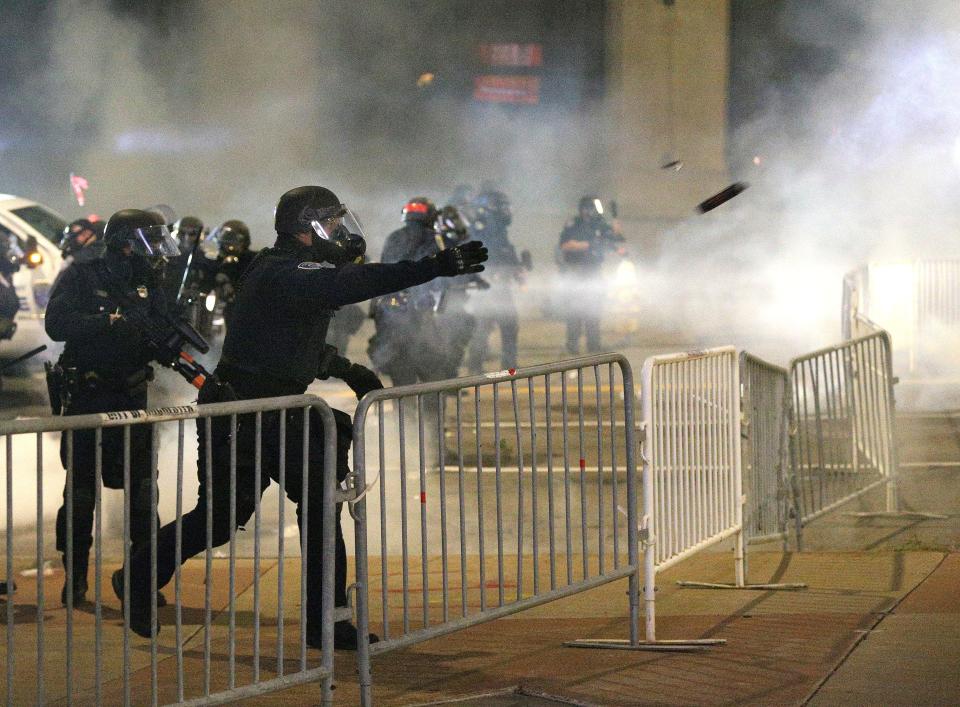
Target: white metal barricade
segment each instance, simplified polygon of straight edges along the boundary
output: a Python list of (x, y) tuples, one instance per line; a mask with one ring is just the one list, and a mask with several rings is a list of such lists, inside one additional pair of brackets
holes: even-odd
[[(354, 419), (356, 489), (359, 495), (353, 504), (357, 566), (358, 660), (363, 705), (372, 703), (370, 657), (622, 579), (629, 579), (630, 645), (639, 644), (639, 573), (636, 508), (634, 386), (630, 365), (621, 355), (606, 354), (472, 377), (375, 391), (362, 398)], [(371, 645), (365, 641), (372, 619), (382, 640)], [(368, 528), (367, 504), (373, 508), (374, 528)]]
[[(738, 354), (732, 346), (701, 351), (650, 357), (643, 366), (642, 401), (644, 437), (644, 490), (652, 489), (652, 494), (645, 495), (643, 516), (652, 539), (646, 556), (647, 572), (665, 569), (704, 548), (733, 536), (737, 546), (735, 557), (738, 582), (742, 581), (743, 540), (739, 377)], [(652, 581), (648, 581), (650, 597), (652, 601)]]
[(845, 276), (843, 286), (842, 323), (844, 340), (873, 333), (881, 327), (889, 332), (896, 347), (892, 352), (895, 367), (903, 375), (915, 379), (957, 380), (958, 367), (953, 353), (960, 342), (960, 260), (933, 260), (927, 261), (872, 263), (856, 269)]
[(792, 490), (789, 458), (789, 438), (792, 392), (789, 372), (743, 351), (740, 356), (740, 382), (742, 394), (742, 463), (745, 501), (744, 530), (748, 543), (788, 537), (790, 521), (799, 515)]
[(802, 525), (879, 486), (887, 487), (887, 511), (896, 511), (896, 467), (893, 431), (893, 381), (890, 369), (890, 343), (886, 333), (878, 333), (859, 338), (796, 358), (791, 363), (796, 429), (791, 453)]
[(882, 330), (792, 359), (790, 366), (794, 400), (794, 430), (791, 442), (791, 462), (800, 520), (798, 527), (798, 545), (802, 544), (801, 528), (815, 519), (877, 488), (886, 490), (885, 510), (878, 513), (858, 513), (862, 516), (893, 515), (927, 518), (939, 517), (931, 514), (899, 511), (897, 454), (894, 430), (895, 412), (894, 385), (890, 335)]
[[(341, 615), (333, 607), (336, 482), (336, 425), (332, 411), (321, 398), (304, 396), (89, 415), (0, 421), (0, 433), (5, 449), (5, 571), (10, 590), (5, 599), (4, 692), (7, 704), (62, 702), (215, 704), (258, 695), (317, 680), (322, 704), (332, 703), (333, 620)], [(145, 429), (150, 433), (149, 507), (156, 518), (159, 498), (176, 495), (174, 600), (169, 608), (158, 608), (158, 538), (165, 532), (149, 521), (150, 607), (149, 639), (131, 637), (131, 524), (139, 521), (130, 514), (132, 466), (131, 439)], [(59, 593), (62, 583), (45, 576), (48, 568), (61, 564), (51, 550), (50, 506), (60, 505), (50, 497), (51, 476), (58, 496), (64, 471), (49, 446), (59, 441), (52, 433), (63, 433), (68, 468), (65, 494), (67, 549), (66, 586), (71, 586), (73, 568), (74, 446), (82, 440), (95, 450), (95, 512), (93, 524), (93, 604), (81, 611), (68, 591), (63, 611), (46, 596)], [(183, 606), (184, 577), (180, 567), (183, 526), (184, 469), (193, 459), (186, 453), (186, 421), (206, 426), (206, 440), (199, 450), (208, 461), (196, 484), (206, 483), (206, 503), (197, 504), (197, 513), (206, 513), (204, 567), (197, 581), (203, 581), (203, 608)], [(324, 427), (314, 451), (322, 450), (323, 650), (310, 659), (305, 628), (308, 520), (309, 468), (311, 411)], [(259, 493), (254, 498), (250, 591), (241, 598), (237, 590), (238, 537), (237, 493), (250, 482), (256, 487), (278, 468), (280, 488), (276, 554), (264, 549), (262, 517), (271, 511), (261, 506)], [(287, 577), (300, 585), (295, 597), (285, 596), (285, 556), (297, 556), (284, 548), (284, 494), (298, 479), (284, 472), (299, 465), (304, 472), (299, 480), (303, 514), (299, 577)], [(122, 534), (112, 537), (103, 527), (101, 486), (108, 464), (122, 464), (124, 521)], [(228, 562), (226, 577), (214, 570), (214, 505), (229, 515), (228, 553), (215, 563)], [(176, 439), (176, 485), (157, 486), (160, 439)], [(299, 614), (288, 609), (300, 627), (294, 665), (285, 659), (285, 605), (299, 600)], [(262, 577), (262, 558), (276, 558), (276, 594), (268, 595)], [(107, 567), (123, 563), (123, 600), (118, 606)], [(276, 420), (279, 430), (278, 459), (269, 459), (261, 452), (276, 440), (262, 429)], [(211, 425), (227, 425), (229, 450), (212, 448)], [(237, 456), (238, 421), (255, 447), (249, 457)], [(156, 629), (160, 617), (173, 628), (159, 635)], [(273, 655), (261, 653), (270, 641), (277, 648)], [(213, 458), (230, 461), (217, 467), (211, 463)], [(291, 425), (303, 434), (285, 433)]]
[[(785, 412), (786, 386), (773, 368), (758, 359), (745, 359), (746, 387), (741, 391), (741, 358), (733, 347), (651, 357), (644, 365), (642, 396), (644, 435), (643, 517), (650, 536), (645, 555), (647, 641), (654, 641), (654, 574), (730, 537), (734, 538), (734, 584), (682, 581), (681, 586), (698, 588), (797, 589), (805, 585), (791, 584), (747, 585), (745, 542), (750, 535), (783, 535), (782, 486), (780, 478), (786, 446)], [(742, 449), (742, 394), (749, 433), (747, 450)], [(747, 508), (749, 523), (765, 522), (756, 532), (747, 532), (743, 509)], [(681, 641), (681, 645), (699, 646), (717, 641)], [(749, 488), (744, 486), (744, 468), (749, 469)]]

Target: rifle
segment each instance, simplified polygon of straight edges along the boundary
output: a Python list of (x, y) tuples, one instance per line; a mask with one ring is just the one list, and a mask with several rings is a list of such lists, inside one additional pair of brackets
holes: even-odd
[(210, 347), (206, 341), (189, 323), (178, 320), (167, 312), (155, 312), (129, 298), (122, 298), (127, 306), (122, 316), (137, 328), (138, 332), (153, 350), (157, 361), (177, 372), (199, 390), (211, 374), (184, 349), (189, 345), (201, 353), (207, 353)]
[(28, 359), (46, 350), (48, 346), (42, 345), (12, 360), (0, 365), (0, 373), (15, 365)]

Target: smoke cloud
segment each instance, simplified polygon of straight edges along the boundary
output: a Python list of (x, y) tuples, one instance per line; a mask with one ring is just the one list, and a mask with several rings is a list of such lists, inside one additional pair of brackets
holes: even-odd
[[(778, 360), (839, 340), (842, 274), (865, 262), (957, 257), (958, 210), (952, 206), (958, 191), (960, 104), (952, 79), (960, 54), (960, 9), (950, 1), (925, 4), (923, 13), (904, 3), (882, 1), (866, 3), (841, 2), (813, 5), (802, 2), (779, 2), (778, 28), (809, 58), (793, 62), (794, 75), (769, 83), (753, 116), (733, 133), (729, 150), (739, 178), (751, 181), (753, 188), (708, 216), (691, 220), (673, 229), (651, 277), (663, 279), (661, 291), (671, 318), (688, 321), (692, 330), (711, 340), (728, 339), (754, 347)], [(778, 38), (749, 37), (755, 65), (766, 66), (785, 53), (772, 45)]]
[[(584, 100), (520, 110), (465, 101), (450, 87), (468, 87), (476, 70), (462, 60), (478, 42), (509, 35), (502, 27), (523, 27), (544, 10), (535, 3), (480, 3), (451, 18), (449, 3), (365, 3), (362, 12), (346, 1), (132, 3), (119, 0), (58, 0), (42, 10), (31, 62), (16, 53), (17, 105), (3, 108), (7, 126), (0, 131), (0, 168), (4, 190), (30, 194), (75, 217), (65, 179), (71, 170), (90, 179), (89, 206), (104, 215), (125, 206), (171, 203), (179, 214), (197, 214), (211, 226), (235, 217), (250, 223), (256, 247), (272, 241), (272, 206), (283, 190), (304, 183), (330, 184), (361, 215), (374, 256), (399, 222), (402, 202), (420, 193), (442, 202), (458, 183), (490, 180), (512, 196), (515, 246), (532, 250), (538, 267), (520, 316), (535, 316), (554, 307), (566, 284), (553, 276), (556, 238), (581, 193), (624, 198), (604, 177), (602, 115), (575, 73), (554, 89), (582, 95)], [(923, 12), (895, 0), (818, 3), (788, 0), (774, 5), (778, 37), (751, 36), (752, 62), (759, 68), (783, 54), (775, 43), (786, 37), (798, 51), (791, 72), (771, 78), (758, 69), (744, 80), (765, 82), (752, 115), (735, 125), (728, 148), (734, 178), (751, 182), (751, 189), (709, 214), (666, 225), (653, 244), (637, 242), (635, 224), (624, 223), (638, 269), (631, 307), (619, 310), (635, 344), (666, 330), (685, 346), (736, 342), (776, 361), (839, 339), (842, 275), (865, 260), (956, 256), (958, 172), (960, 165), (960, 103), (953, 80), (960, 53), (960, 8), (948, 0), (925, 3)], [(569, 24), (596, 23), (596, 3), (562, 3)], [(8, 25), (26, 32), (29, 3), (13, 3)], [(582, 64), (595, 52), (570, 38), (568, 63)], [(417, 87), (417, 77), (427, 70), (437, 75), (433, 87)], [(483, 20), (500, 14), (499, 30)]]

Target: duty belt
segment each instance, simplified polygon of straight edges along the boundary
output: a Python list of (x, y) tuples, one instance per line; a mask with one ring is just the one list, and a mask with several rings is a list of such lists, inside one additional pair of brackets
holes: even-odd
[(78, 371), (77, 377), (80, 390), (100, 391), (133, 394), (145, 392), (147, 387), (147, 383), (154, 379), (154, 371), (150, 365), (143, 368), (137, 369), (125, 375), (110, 374), (106, 372), (94, 370)]

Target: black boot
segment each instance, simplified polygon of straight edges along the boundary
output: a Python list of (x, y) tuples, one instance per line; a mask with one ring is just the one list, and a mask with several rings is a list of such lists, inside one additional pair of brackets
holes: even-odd
[[(132, 631), (138, 635), (147, 638), (151, 638), (150, 611), (149, 599), (145, 600), (131, 587), (130, 598), (130, 607), (129, 626)], [(122, 613), (123, 611), (124, 577), (122, 568), (115, 571), (111, 578), (111, 584), (115, 594), (120, 601)], [(155, 628), (155, 633), (159, 635), (160, 625), (158, 618)]]
[[(74, 608), (86, 603), (86, 593), (88, 588), (87, 579), (89, 552), (74, 554), (73, 564), (72, 585), (72, 601)], [(68, 588), (66, 578), (67, 558), (65, 554), (62, 557), (65, 574), (64, 584), (61, 594), (61, 602), (64, 607), (68, 602)]]

